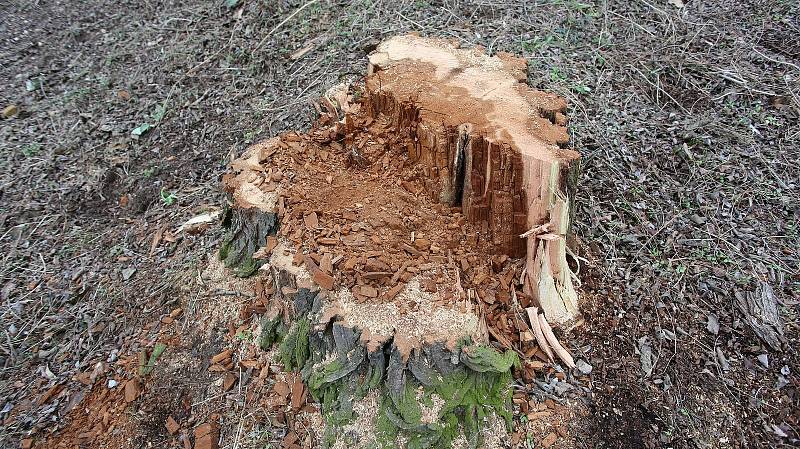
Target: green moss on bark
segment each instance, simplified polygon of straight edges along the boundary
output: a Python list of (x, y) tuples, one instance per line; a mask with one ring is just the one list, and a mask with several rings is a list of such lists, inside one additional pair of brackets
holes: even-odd
[[(383, 369), (377, 369), (365, 359), (361, 359), (358, 371), (347, 366), (347, 358), (340, 356), (328, 362), (306, 367), (306, 379), (313, 397), (320, 402), (327, 424), (323, 447), (330, 447), (335, 441), (340, 429), (355, 418), (352, 404), (365, 396), (368, 391), (380, 388), (380, 408), (375, 420), (375, 448), (395, 448), (400, 437), (408, 448), (450, 448), (457, 437), (463, 433), (471, 448), (478, 448), (483, 442), (481, 433), (488, 418), (493, 415), (503, 417), (510, 429), (512, 413), (511, 369), (520, 363), (514, 352), (501, 353), (487, 346), (465, 346), (458, 353), (453, 369), (446, 374), (425, 375), (426, 384), (422, 383), (405, 367), (400, 391), (390, 389)], [(423, 423), (423, 404), (429, 411), (433, 404), (433, 394), (444, 401), (433, 423)]]
[(291, 327), (281, 343), (279, 350), (280, 357), (286, 370), (290, 371), (302, 369), (309, 357), (309, 336), (310, 324), (308, 318), (299, 318)]
[(263, 350), (268, 350), (276, 343), (283, 339), (287, 332), (286, 326), (283, 322), (283, 318), (281, 314), (279, 314), (272, 318), (270, 318), (265, 316), (261, 321), (261, 332), (258, 339), (258, 345)]
[(510, 430), (512, 414), (511, 368), (519, 364), (518, 357), (511, 351), (500, 353), (491, 348), (483, 346), (469, 346), (462, 349), (461, 357), (464, 367), (442, 377), (430, 386), (422, 386), (424, 392), (423, 399), (434, 393), (444, 401), (436, 422), (424, 425), (419, 422), (420, 408), (416, 397), (417, 383), (408, 378), (400, 400), (383, 400), (381, 407), (381, 412), (376, 422), (379, 447), (384, 448), (395, 447), (397, 436), (402, 436), (407, 442), (407, 448), (450, 448), (455, 438), (463, 432), (471, 448), (475, 448), (482, 444), (481, 432), (486, 418), (496, 414), (504, 419)]

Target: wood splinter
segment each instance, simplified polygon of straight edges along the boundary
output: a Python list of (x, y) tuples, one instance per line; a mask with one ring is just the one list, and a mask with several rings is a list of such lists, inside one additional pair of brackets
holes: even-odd
[(560, 343), (554, 334), (543, 313), (538, 315), (538, 316), (541, 329), (548, 343), (563, 362), (570, 368), (575, 368), (576, 366), (572, 356)]
[(526, 310), (536, 342), (542, 350), (547, 356), (551, 363), (554, 361), (553, 353), (545, 337), (540, 323), (538, 319), (538, 307), (529, 307), (524, 310)]

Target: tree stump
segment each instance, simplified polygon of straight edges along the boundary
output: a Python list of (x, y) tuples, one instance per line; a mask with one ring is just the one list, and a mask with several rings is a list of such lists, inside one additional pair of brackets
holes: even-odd
[(489, 58), (479, 49), (463, 50), (446, 41), (406, 35), (384, 41), (370, 57), (368, 75), (363, 85), (329, 91), (321, 102), (321, 117), (308, 133), (289, 132), (250, 147), (222, 180), (230, 199), (224, 223), (228, 231), (219, 256), (238, 276), (255, 275), (262, 295), (269, 298), (259, 341), (265, 349), (277, 344), (286, 369), (299, 370), (313, 398), (319, 402), (327, 424), (322, 446), (393, 447), (476, 447), (494, 436), (498, 417), (511, 425), (511, 370), (520, 367), (519, 355), (529, 356), (536, 351), (521, 308), (539, 305), (550, 322), (567, 325), (578, 317), (576, 297), (566, 259), (566, 244), (578, 154), (566, 149), (565, 102), (558, 97), (527, 88), (525, 60), (504, 54)]

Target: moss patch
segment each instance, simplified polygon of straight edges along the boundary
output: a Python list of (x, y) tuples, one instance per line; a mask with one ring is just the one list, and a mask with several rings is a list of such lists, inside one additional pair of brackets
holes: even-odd
[(271, 318), (265, 316), (261, 321), (261, 331), (257, 343), (262, 350), (268, 350), (276, 343), (282, 340), (288, 332), (282, 318), (282, 314), (277, 314), (275, 317)]
[[(502, 354), (488, 346), (464, 346), (454, 354), (454, 362), (446, 374), (432, 368), (421, 374), (418, 366), (414, 375), (409, 365), (399, 368), (389, 368), (395, 372), (387, 377), (386, 357), (353, 355), (354, 348), (327, 361), (306, 365), (304, 376), (312, 396), (320, 403), (327, 425), (322, 447), (329, 447), (338, 439), (348, 438), (341, 430), (354, 419), (353, 403), (362, 399), (370, 391), (378, 388), (380, 406), (375, 421), (375, 440), (367, 447), (396, 448), (400, 438), (408, 448), (450, 448), (457, 437), (463, 433), (471, 448), (478, 448), (484, 442), (481, 433), (488, 418), (494, 414), (504, 418), (510, 428), (512, 417), (511, 369), (519, 364), (516, 354), (510, 351)], [(423, 422), (423, 404), (429, 411), (434, 403), (431, 399), (434, 393), (441, 402), (433, 422)], [(367, 442), (341, 441), (361, 448)]]
[[(510, 430), (512, 416), (512, 368), (520, 366), (517, 355), (511, 351), (502, 353), (488, 346), (474, 345), (466, 339), (453, 349), (449, 349), (439, 342), (416, 351), (405, 361), (391, 341), (370, 354), (359, 340), (359, 332), (340, 323), (334, 323), (323, 330), (311, 328), (312, 319), (302, 314), (287, 331), (281, 316), (263, 319), (259, 345), (266, 350), (280, 340), (279, 355), (287, 371), (299, 370), (312, 398), (319, 403), (326, 424), (320, 445), (327, 448), (338, 442), (354, 447), (395, 448), (401, 442), (406, 448), (450, 448), (456, 438), (464, 434), (469, 448), (477, 448), (483, 443), (482, 432), (491, 416), (502, 416)], [(356, 432), (349, 425), (363, 426), (365, 416), (356, 415), (354, 405), (376, 390), (379, 406), (366, 418), (374, 427), (374, 433)]]
[(292, 325), (287, 334), (283, 339), (279, 348), (279, 354), (285, 369), (289, 371), (302, 369), (309, 357), (309, 336), (310, 324), (308, 318), (300, 318)]
[[(471, 448), (477, 448), (483, 443), (481, 433), (486, 418), (494, 413), (505, 419), (507, 426), (511, 427), (512, 413), (511, 367), (519, 365), (518, 356), (510, 350), (503, 354), (486, 346), (466, 346), (461, 353), (462, 368), (435, 381), (429, 386), (424, 386), (411, 379), (407, 379), (402, 395), (395, 399), (388, 393), (382, 402), (380, 413), (376, 420), (376, 430), (379, 448), (395, 447), (398, 435), (407, 441), (407, 448), (450, 448), (455, 438), (463, 432)], [(420, 421), (421, 411), (416, 392), (421, 385), (424, 393), (422, 403), (434, 393), (445, 401), (438, 414), (438, 421), (427, 425)]]

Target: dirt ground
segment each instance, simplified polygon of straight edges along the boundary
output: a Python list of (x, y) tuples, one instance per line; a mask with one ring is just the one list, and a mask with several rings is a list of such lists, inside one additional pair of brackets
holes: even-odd
[[(585, 324), (565, 335), (568, 348), (592, 366), (590, 381), (553, 389), (551, 379), (540, 378), (541, 391), (553, 397), (542, 412), (566, 423), (540, 426), (520, 421), (522, 447), (543, 447), (557, 432), (557, 447), (640, 448), (792, 447), (800, 443), (800, 361), (797, 354), (800, 289), (800, 185), (800, 5), (781, 1), (703, 2), (688, 0), (611, 2), (575, 1), (346, 1), (86, 2), (0, 2), (0, 109), (15, 105), (0, 122), (0, 395), (0, 447), (179, 447), (221, 427), (221, 447), (277, 447), (291, 439), (286, 428), (319, 428), (313, 405), (276, 416), (269, 407), (285, 405), (293, 382), (248, 340), (259, 328), (242, 324), (242, 308), (248, 294), (209, 268), (223, 233), (216, 223), (189, 233), (178, 229), (188, 218), (218, 210), (223, 200), (219, 180), (228, 163), (249, 144), (285, 130), (307, 128), (316, 115), (312, 102), (332, 85), (364, 75), (367, 54), (384, 36), (413, 31), (523, 55), (530, 61), (529, 85), (564, 96), (569, 102), (571, 146), (583, 155), (575, 228), (584, 262), (580, 276)], [(756, 296), (776, 305), (780, 321), (769, 335), (745, 313), (745, 300)], [(210, 359), (228, 348), (235, 348), (242, 366), (234, 379), (214, 371)], [(152, 356), (152, 370), (131, 381)], [(297, 445), (311, 447), (311, 440), (295, 434)]]

